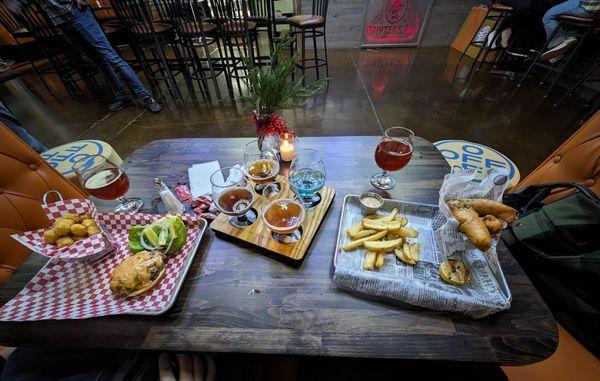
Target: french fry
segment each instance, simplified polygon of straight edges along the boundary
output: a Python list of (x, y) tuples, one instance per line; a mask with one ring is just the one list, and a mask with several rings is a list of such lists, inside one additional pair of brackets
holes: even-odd
[(380, 269), (384, 266), (384, 257), (385, 257), (384, 253), (378, 253), (377, 255), (375, 264), (375, 268)]
[(353, 234), (349, 234), (350, 238), (355, 239), (363, 238), (371, 235), (378, 232), (375, 230), (362, 230), (358, 232)]
[(383, 252), (391, 250), (397, 247), (402, 243), (402, 239), (395, 239), (397, 240), (385, 241), (372, 241), (364, 242), (364, 246), (366, 250), (372, 251)]
[(362, 231), (363, 230), (362, 221), (354, 225), (347, 229), (347, 235), (351, 237), (351, 238), (355, 238), (353, 236), (360, 231)]
[(372, 220), (376, 220), (380, 219), (384, 217), (384, 215), (376, 213), (374, 214), (368, 215), (363, 218), (363, 220), (365, 219)]
[(399, 238), (397, 234), (389, 231), (384, 239), (388, 241), (393, 240)]
[(385, 221), (394, 221), (395, 218), (398, 212), (398, 209), (396, 208), (394, 208), (390, 214), (385, 219)]
[(402, 247), (394, 250), (396, 257), (405, 263), (411, 265), (415, 265), (416, 263), (410, 255), (410, 249), (408, 243), (405, 242)]
[(363, 219), (362, 223), (365, 229), (370, 229), (379, 231), (386, 230), (397, 230), (402, 229), (401, 223), (397, 221), (385, 221), (375, 220)]
[(413, 243), (409, 245), (409, 251), (411, 259), (415, 261), (415, 263), (419, 261), (420, 257), (420, 244), (418, 243)]
[(403, 227), (402, 227), (398, 229), (390, 230), (394, 233), (396, 233), (399, 237), (408, 238), (417, 238), (419, 235), (418, 231), (409, 228)]
[(396, 216), (395, 221), (397, 221), (401, 222), (402, 227), (406, 226), (408, 222), (408, 219), (405, 217), (400, 216)]
[(352, 241), (349, 243), (341, 247), (342, 250), (347, 251), (363, 246), (364, 243), (370, 241), (375, 241), (383, 238), (387, 234), (387, 230), (383, 230), (372, 235)]
[(377, 256), (377, 253), (371, 251), (367, 251), (365, 254), (363, 265), (363, 269), (368, 270), (373, 270), (374, 268)]

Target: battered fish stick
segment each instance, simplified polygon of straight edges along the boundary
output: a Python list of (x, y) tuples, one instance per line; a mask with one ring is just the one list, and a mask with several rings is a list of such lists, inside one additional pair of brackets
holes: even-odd
[(482, 218), (482, 220), (491, 234), (494, 235), (498, 234), (502, 231), (503, 225), (501, 220), (496, 217), (492, 215), (487, 215)]
[(473, 209), (453, 207), (450, 201), (448, 204), (453, 215), (459, 223), (458, 231), (464, 233), (472, 244), (480, 250), (485, 252), (491, 247), (492, 243), (491, 235), (483, 221)]
[(505, 221), (509, 224), (511, 224), (515, 221), (516, 217), (516, 210), (508, 206), (498, 202), (490, 200), (484, 199), (460, 199), (455, 201), (457, 201), (470, 206), (474, 210), (481, 216), (492, 215)]

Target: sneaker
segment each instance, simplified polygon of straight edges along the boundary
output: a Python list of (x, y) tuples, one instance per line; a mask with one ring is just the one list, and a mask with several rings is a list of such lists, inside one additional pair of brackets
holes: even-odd
[(139, 100), (139, 104), (144, 105), (150, 112), (155, 113), (159, 113), (162, 109), (162, 108), (161, 104), (157, 102), (154, 98), (153, 98), (149, 96), (142, 98)]
[(564, 55), (560, 55), (549, 59), (548, 61), (550, 64), (554, 64), (559, 61), (563, 59), (566, 56)]
[(110, 113), (111, 112), (117, 112), (122, 110), (125, 108), (133, 105), (133, 102), (128, 98), (124, 98), (122, 99), (118, 99), (109, 106)]
[(550, 61), (550, 59), (563, 55), (569, 50), (570, 50), (577, 41), (576, 37), (571, 36), (567, 38), (561, 43), (550, 49), (542, 54), (539, 60), (543, 62), (546, 61)]

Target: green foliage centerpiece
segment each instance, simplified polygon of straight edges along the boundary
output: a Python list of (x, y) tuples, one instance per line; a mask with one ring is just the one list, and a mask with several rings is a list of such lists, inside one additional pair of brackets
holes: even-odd
[(309, 98), (321, 93), (326, 87), (331, 78), (323, 78), (305, 86), (303, 76), (294, 82), (291, 78), (297, 64), (296, 57), (284, 55), (284, 51), (293, 43), (293, 38), (287, 37), (275, 45), (270, 57), (271, 65), (264, 67), (254, 65), (248, 60), (248, 75), (245, 80), (248, 88), (248, 94), (246, 98), (253, 110), (252, 119), (260, 139), (273, 135), (280, 136), (285, 133), (294, 135), (287, 125), (283, 116), (278, 113), (284, 109), (302, 106)]

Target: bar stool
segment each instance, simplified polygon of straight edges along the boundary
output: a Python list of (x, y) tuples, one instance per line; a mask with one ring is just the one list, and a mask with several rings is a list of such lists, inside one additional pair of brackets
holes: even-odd
[[(564, 14), (558, 16), (559, 25), (541, 49), (539, 50), (537, 55), (530, 65), (522, 78), (516, 88), (520, 88), (535, 67), (540, 67), (546, 70), (546, 73), (539, 85), (542, 86), (552, 73), (556, 73), (556, 76), (544, 94), (543, 96), (545, 99), (569, 66), (576, 54), (587, 38), (597, 31), (600, 18), (588, 17), (582, 17)], [(549, 49), (549, 45), (559, 31), (565, 27), (569, 27), (576, 31), (575, 35), (578, 37), (576, 44), (570, 51), (565, 58), (554, 63), (549, 63), (541, 62), (540, 57)]]
[[(317, 80), (320, 78), (319, 68), (324, 65), (326, 69), (326, 75), (329, 76), (328, 67), (326, 36), (326, 18), (329, 0), (313, 0), (312, 7), (312, 14), (308, 15), (299, 15), (293, 16), (287, 19), (288, 24), (292, 27), (292, 36), (296, 37), (297, 33), (301, 35), (302, 44), (301, 51), (301, 60), (297, 67), (301, 69), (304, 84), (305, 80), (305, 75), (306, 69), (310, 69), (315, 68)], [(314, 55), (311, 59), (306, 57), (306, 42), (307, 38), (312, 38)], [(323, 37), (325, 59), (318, 56), (317, 43), (317, 37)], [(296, 52), (296, 44), (292, 43), (290, 48), (293, 56)], [(311, 65), (306, 65), (310, 61), (315, 62)]]
[[(136, 56), (140, 61), (144, 73), (150, 82), (154, 94), (160, 91), (159, 83), (163, 82), (176, 104), (183, 104), (183, 97), (177, 83), (176, 76), (182, 74), (188, 87), (189, 85), (189, 76), (184, 66), (181, 52), (175, 42), (175, 30), (173, 24), (168, 20), (156, 20), (156, 16), (163, 16), (155, 13), (160, 4), (153, 2), (154, 8), (151, 9), (151, 4), (144, 0), (111, 0), (112, 7), (122, 22), (126, 25), (129, 35), (132, 39), (132, 49), (137, 52)], [(168, 58), (166, 48), (171, 48), (175, 56), (175, 64)]]
[(37, 43), (43, 54), (48, 60), (69, 94), (73, 100), (81, 99), (85, 99), (86, 95), (78, 83), (81, 82), (88, 88), (90, 94), (97, 100), (100, 93), (98, 84), (94, 77), (98, 72), (97, 68), (79, 51), (71, 44), (66, 35), (52, 24), (45, 12), (42, 11), (35, 2), (23, 4), (20, 15), (15, 15), (30, 33)]
[(269, 63), (270, 59), (270, 54), (265, 55), (261, 55), (260, 50), (260, 41), (258, 38), (258, 32), (266, 32), (269, 46), (269, 54), (273, 45), (275, 29), (275, 6), (273, 0), (248, 0), (249, 13), (250, 13), (248, 20), (256, 23), (256, 29), (257, 33), (255, 63), (259, 65), (264, 65)]
[[(201, 94), (206, 102), (211, 100), (211, 94), (208, 81), (211, 80), (218, 100), (222, 102), (222, 98), (217, 78), (220, 74), (226, 72), (222, 64), (219, 68), (215, 63), (222, 58), (222, 50), (220, 42), (216, 35), (216, 24), (210, 22), (200, 0), (168, 0), (171, 5), (168, 9), (168, 16), (175, 27), (188, 64), (187, 68), (190, 72), (191, 78), (197, 82), (202, 90)], [(211, 53), (212, 44), (217, 46), (218, 57)], [(192, 96), (196, 99), (193, 91)], [(201, 54), (198, 53), (201, 48)]]
[[(455, 75), (463, 59), (471, 47), (479, 49), (474, 59), (474, 63), (466, 79), (468, 81), (474, 69), (476, 73), (479, 72), (486, 60), (493, 46), (497, 43), (500, 38), (500, 31), (505, 19), (512, 14), (513, 8), (509, 6), (498, 3), (494, 3), (489, 5), (486, 13), (476, 32), (462, 53), (456, 65), (455, 71)], [(486, 22), (491, 22), (494, 24), (486, 34), (481, 32)], [(488, 41), (488, 36), (492, 33), (494, 33), (494, 37), (492, 41)]]
[(18, 53), (23, 60), (28, 61), (45, 88), (55, 99), (58, 99), (42, 75), (47, 75), (56, 74), (52, 66), (48, 67), (39, 67), (32, 56), (27, 47), (38, 42), (33, 38), (31, 33), (27, 30), (23, 24), (13, 16), (10, 10), (5, 6), (3, 2), (0, 2), (0, 26), (4, 27), (16, 43)]
[(209, 4), (212, 11), (214, 23), (216, 23), (219, 36), (223, 43), (223, 55), (221, 61), (226, 69), (226, 73), (225, 77), (230, 97), (233, 101), (235, 97), (233, 89), (233, 80), (236, 81), (239, 94), (243, 96), (243, 91), (242, 80), (247, 77), (247, 68), (255, 64), (255, 50), (257, 42), (257, 23), (250, 20), (250, 14), (247, 2), (246, 0), (210, 0)]

